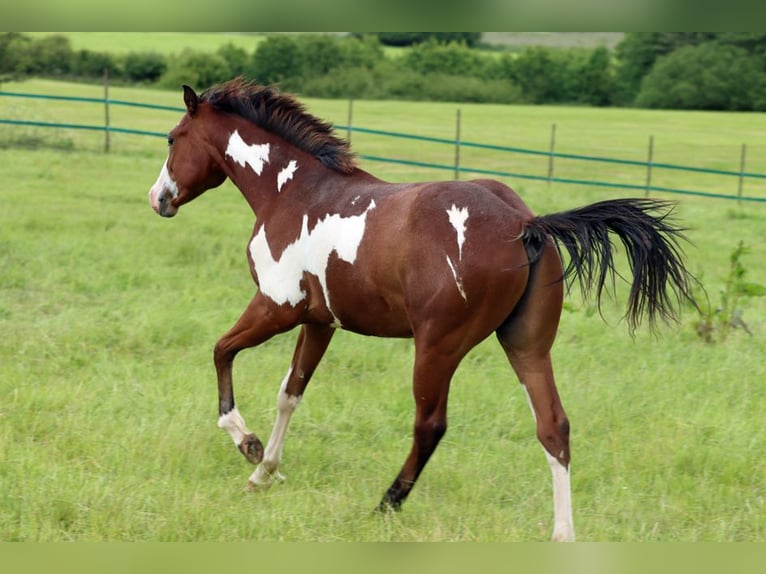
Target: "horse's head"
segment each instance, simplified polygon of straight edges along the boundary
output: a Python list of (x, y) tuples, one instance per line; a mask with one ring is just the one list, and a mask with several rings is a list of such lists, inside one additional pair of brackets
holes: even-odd
[(173, 217), (180, 206), (194, 199), (206, 190), (219, 186), (227, 178), (210, 152), (210, 146), (204, 139), (204, 128), (201, 116), (211, 110), (203, 110), (197, 95), (189, 86), (184, 85), (184, 100), (187, 110), (186, 114), (175, 128), (168, 135), (169, 154), (157, 180), (149, 191), (149, 200), (152, 207), (162, 217)]

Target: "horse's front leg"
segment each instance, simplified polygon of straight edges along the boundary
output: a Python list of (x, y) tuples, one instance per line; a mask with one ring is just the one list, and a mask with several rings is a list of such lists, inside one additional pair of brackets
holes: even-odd
[(234, 359), (241, 350), (259, 345), (275, 335), (286, 331), (297, 324), (298, 310), (280, 307), (258, 292), (237, 322), (216, 344), (214, 350), (214, 361), (217, 373), (219, 402), (219, 413), (218, 426), (226, 430), (242, 454), (253, 464), (258, 464), (264, 457), (263, 445), (256, 435), (249, 430), (235, 405), (232, 380), (232, 367)]
[(249, 479), (249, 489), (267, 488), (276, 480), (285, 480), (279, 471), (285, 435), (292, 415), (299, 403), (305, 390), (335, 331), (332, 327), (324, 325), (304, 324), (301, 329), (290, 368), (280, 387), (277, 398), (277, 417), (262, 460)]

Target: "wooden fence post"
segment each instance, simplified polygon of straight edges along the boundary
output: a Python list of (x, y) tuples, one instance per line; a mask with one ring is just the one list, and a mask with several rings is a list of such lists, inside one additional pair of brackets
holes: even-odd
[(744, 175), (745, 170), (746, 154), (746, 144), (743, 142), (741, 150), (740, 173), (738, 185), (738, 202), (741, 206), (741, 199), (743, 191)]
[(110, 125), (109, 102), (109, 72), (108, 68), (104, 68), (103, 75), (104, 94), (105, 114), (105, 133), (104, 150), (107, 154), (110, 150)]
[(645, 196), (649, 196), (651, 185), (652, 170), (653, 156), (653, 144), (654, 140), (653, 135), (650, 135), (649, 141), (649, 145), (647, 167), (646, 187), (645, 192)]
[(554, 171), (554, 158), (555, 148), (556, 128), (556, 124), (554, 123), (551, 128), (551, 132), (549, 152), (550, 152), (548, 164), (548, 169), (547, 180), (548, 186), (550, 186)]
[(461, 111), (458, 107), (456, 115), (456, 126), (455, 149), (455, 160), (454, 179), (459, 180), (460, 154), (461, 126)]
[(347, 124), (347, 140), (350, 145), (351, 142), (352, 129), (353, 111), (353, 100), (349, 99), (348, 111)]

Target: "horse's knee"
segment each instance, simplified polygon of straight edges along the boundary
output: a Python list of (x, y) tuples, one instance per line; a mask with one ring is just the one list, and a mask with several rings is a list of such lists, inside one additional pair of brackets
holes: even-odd
[(225, 360), (227, 354), (224, 346), (221, 339), (215, 343), (213, 350), (213, 359), (215, 364), (218, 365), (222, 364)]

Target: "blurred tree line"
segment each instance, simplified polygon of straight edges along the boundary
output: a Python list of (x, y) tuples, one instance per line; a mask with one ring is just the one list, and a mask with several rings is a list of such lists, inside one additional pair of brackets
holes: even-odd
[(34, 38), (21, 33), (0, 33), (0, 79), (40, 76), (91, 81), (101, 77), (107, 67), (114, 83), (137, 83), (175, 89), (185, 82), (200, 89), (240, 74), (263, 83), (278, 83), (282, 88), (308, 97), (427, 100), (436, 101), (553, 104), (713, 110), (766, 111), (766, 33), (740, 32), (629, 32), (615, 48), (556, 48), (535, 45), (518, 51), (482, 50), (481, 33), (371, 33), (344, 35), (273, 35), (258, 43), (251, 53), (230, 43), (212, 53), (187, 50), (172, 55), (138, 51), (122, 55), (73, 49), (66, 35), (56, 34)]

